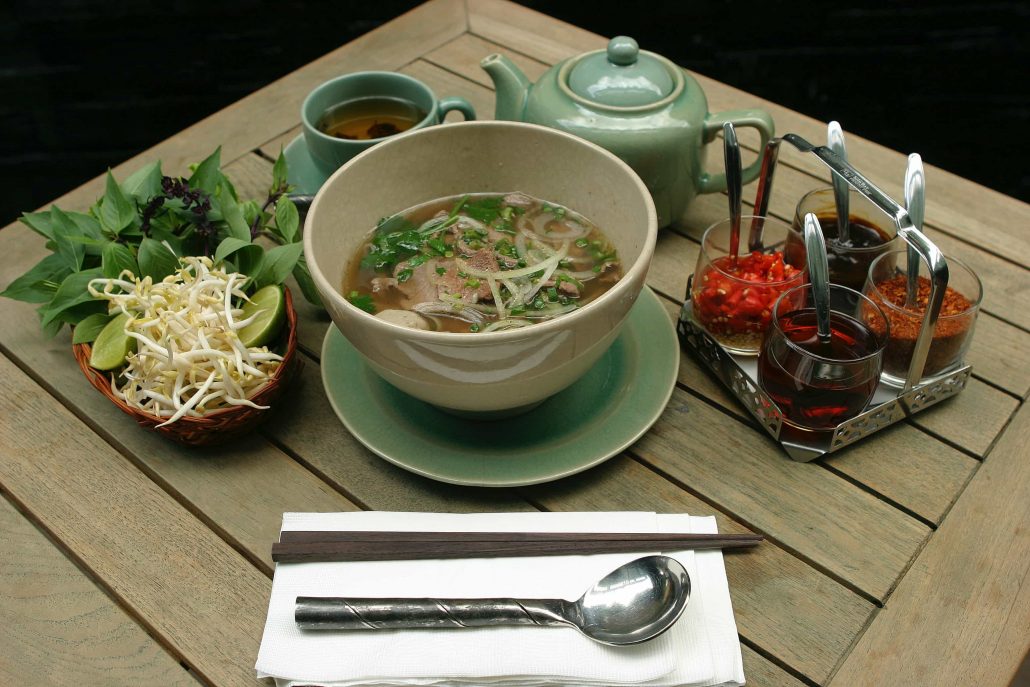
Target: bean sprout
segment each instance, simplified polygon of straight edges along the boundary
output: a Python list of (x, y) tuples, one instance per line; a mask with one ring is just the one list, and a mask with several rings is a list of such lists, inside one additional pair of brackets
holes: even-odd
[(165, 426), (185, 417), (200, 417), (216, 409), (244, 405), (265, 410), (249, 399), (270, 381), (283, 358), (264, 347), (246, 348), (241, 341), (238, 333), (262, 313), (243, 319), (243, 308), (233, 307), (233, 301), (249, 300), (241, 288), (246, 276), (213, 268), (211, 259), (204, 257), (186, 257), (180, 270), (155, 284), (151, 278), (137, 279), (130, 271), (124, 271), (115, 279), (94, 279), (87, 285), (90, 295), (110, 301), (109, 312), (127, 315), (126, 333), (137, 341), (137, 352), (129, 354), (119, 377), (112, 374), (111, 385), (113, 393), (130, 406), (166, 420), (158, 426)]

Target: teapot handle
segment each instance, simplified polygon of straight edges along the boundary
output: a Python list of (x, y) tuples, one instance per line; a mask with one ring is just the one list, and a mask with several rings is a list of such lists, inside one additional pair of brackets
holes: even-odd
[[(762, 109), (742, 109), (709, 114), (705, 120), (703, 132), (703, 142), (707, 144), (715, 140), (716, 134), (721, 132), (725, 123), (730, 121), (736, 128), (750, 127), (758, 130), (761, 139), (758, 149), (763, 151), (766, 144), (774, 135), (774, 124), (770, 115)], [(706, 172), (701, 175), (699, 193), (725, 192), (727, 188), (725, 173), (710, 174)], [(758, 177), (761, 165), (761, 154), (752, 164), (743, 169), (743, 183), (749, 183)]]

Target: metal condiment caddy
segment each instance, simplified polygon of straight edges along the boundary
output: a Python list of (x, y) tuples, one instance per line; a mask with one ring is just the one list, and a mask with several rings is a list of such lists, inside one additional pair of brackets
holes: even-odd
[(707, 367), (737, 398), (757, 421), (784, 449), (793, 460), (807, 462), (838, 450), (958, 393), (964, 389), (973, 369), (967, 364), (929, 379), (921, 379), (948, 282), (948, 266), (943, 254), (925, 235), (914, 227), (908, 212), (850, 165), (824, 146), (814, 146), (796, 134), (787, 134), (780, 138), (770, 140), (763, 152), (762, 172), (755, 204), (755, 215), (766, 216), (780, 142), (785, 141), (800, 151), (813, 154), (895, 222), (898, 234), (929, 268), (931, 286), (929, 306), (918, 335), (904, 386), (899, 389), (881, 381), (871, 401), (861, 414), (831, 429), (815, 431), (800, 427), (785, 419), (779, 407), (758, 385), (757, 357), (731, 354), (701, 327), (693, 318), (689, 282), (685, 301), (678, 320), (677, 331), (682, 345)]

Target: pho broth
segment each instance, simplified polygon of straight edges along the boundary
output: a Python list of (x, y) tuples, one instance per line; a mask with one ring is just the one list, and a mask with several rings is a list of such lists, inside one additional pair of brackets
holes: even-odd
[(395, 322), (397, 311), (417, 312), (404, 323), (430, 330), (467, 333), (510, 330), (541, 322), (572, 312), (601, 295), (621, 277), (621, 265), (612, 243), (587, 219), (568, 208), (519, 193), (459, 195), (433, 200), (381, 220), (360, 248), (344, 280), (343, 293), (355, 306)]

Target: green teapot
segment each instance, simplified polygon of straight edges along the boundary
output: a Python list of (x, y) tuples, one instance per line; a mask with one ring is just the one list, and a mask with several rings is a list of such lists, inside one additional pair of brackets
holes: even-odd
[[(488, 55), (480, 64), (496, 85), (496, 118), (534, 123), (560, 129), (596, 143), (617, 155), (632, 167), (648, 187), (656, 205), (659, 227), (665, 227), (680, 218), (697, 194), (726, 191), (725, 174), (704, 171), (705, 145), (713, 141), (725, 122), (731, 122), (737, 127), (753, 127), (761, 134), (761, 148), (774, 134), (773, 120), (765, 110), (753, 109), (709, 113), (705, 94), (696, 80), (668, 59), (640, 49), (634, 39), (620, 35), (610, 40), (607, 49), (584, 53), (551, 67), (534, 85), (509, 58), (499, 54)], [(745, 184), (759, 175), (760, 158), (742, 171)]]

